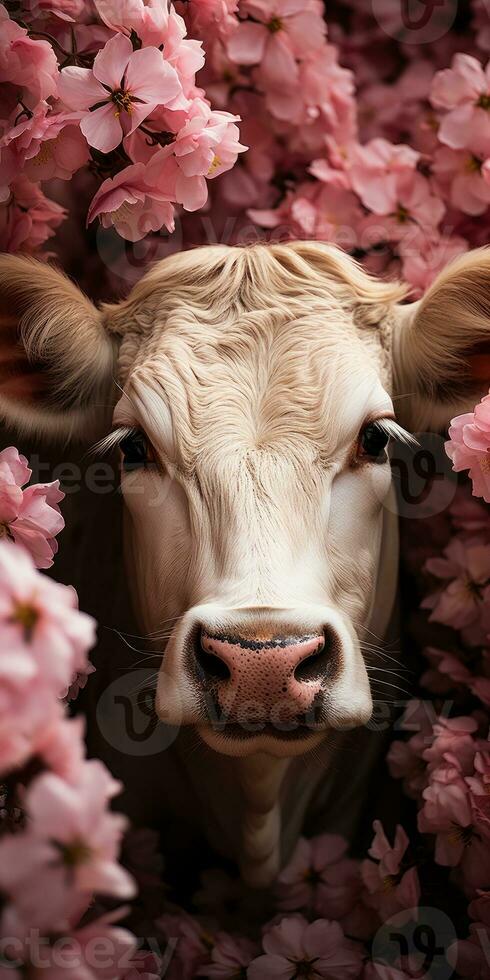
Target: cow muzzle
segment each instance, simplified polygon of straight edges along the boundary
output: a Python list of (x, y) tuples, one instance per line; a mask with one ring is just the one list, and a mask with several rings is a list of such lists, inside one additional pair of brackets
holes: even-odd
[(194, 632), (193, 653), (196, 676), (204, 691), (208, 716), (214, 727), (226, 727), (228, 735), (244, 736), (260, 732), (293, 737), (306, 728), (316, 729), (320, 723), (321, 707), (325, 682), (333, 677), (339, 665), (340, 644), (334, 630), (324, 626), (307, 630), (292, 626), (285, 630), (283, 624), (265, 626), (257, 624), (229, 626), (224, 630), (218, 630), (205, 623), (199, 623)]
[(358, 641), (338, 611), (322, 605), (293, 609), (270, 607), (228, 607), (212, 604), (191, 607), (178, 623), (167, 646), (157, 685), (156, 711), (160, 719), (170, 725), (194, 725), (210, 747), (229, 755), (245, 755), (262, 751), (281, 756), (303, 754), (331, 730), (350, 729), (366, 723), (372, 710), (369, 682)]

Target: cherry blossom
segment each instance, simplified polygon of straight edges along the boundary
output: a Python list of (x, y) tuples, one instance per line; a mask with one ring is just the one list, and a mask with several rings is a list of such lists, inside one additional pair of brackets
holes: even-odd
[(246, 65), (260, 65), (261, 80), (274, 87), (286, 85), (289, 90), (296, 80), (298, 72), (294, 55), (304, 56), (320, 47), (325, 33), (325, 22), (311, 2), (306, 4), (298, 0), (278, 0), (272, 5), (266, 0), (246, 0), (241, 6), (242, 12), (251, 15), (254, 19), (240, 22), (228, 41), (228, 50), (231, 60)]
[(485, 156), (466, 150), (454, 150), (449, 147), (441, 146), (434, 154), (432, 169), (433, 175), (442, 197), (446, 198), (453, 207), (471, 215), (480, 215), (486, 211), (490, 202), (490, 187), (483, 174)]
[(61, 585), (38, 574), (27, 552), (6, 541), (0, 543), (0, 628), (3, 649), (8, 649), (14, 662), (19, 657), (22, 663), (27, 658), (34, 667), (37, 686), (49, 685), (60, 691), (70, 683), (74, 672), (84, 667), (87, 650), (94, 644), (94, 620), (78, 610), (76, 592), (69, 587)]
[(337, 920), (345, 915), (354, 905), (360, 890), (359, 866), (357, 862), (346, 857), (348, 842), (338, 835), (324, 834), (309, 841), (301, 837), (288, 864), (280, 874), (277, 881), (279, 907), (286, 910), (307, 909), (317, 914)]
[(0, 149), (2, 156), (0, 171), (8, 176), (9, 168), (23, 169), (24, 174), (34, 182), (55, 178), (67, 180), (88, 161), (88, 147), (78, 127), (80, 113), (50, 113), (47, 103), (39, 103), (32, 117), (22, 115), (22, 107), (16, 107), (13, 114), (14, 118), (22, 117), (17, 124), (8, 129), (0, 140)]
[(484, 140), (490, 150), (490, 76), (489, 69), (484, 70), (476, 58), (459, 52), (454, 57), (451, 68), (436, 73), (432, 86), (430, 96), (432, 104), (438, 109), (446, 110), (439, 131), (439, 139), (453, 149), (470, 148), (475, 142)]
[(250, 940), (240, 937), (235, 938), (224, 933), (217, 933), (211, 953), (211, 960), (209, 964), (202, 967), (199, 975), (214, 980), (228, 980), (232, 977), (243, 976), (252, 960), (257, 956), (258, 951), (257, 944)]
[(266, 933), (263, 939), (264, 954), (253, 960), (248, 969), (248, 977), (252, 980), (264, 980), (269, 977), (291, 980), (298, 975), (309, 976), (314, 980), (321, 978), (328, 980), (345, 980), (359, 976), (362, 960), (361, 946), (345, 937), (338, 922), (319, 919), (310, 923), (301, 916), (284, 917), (281, 922), (271, 927)]
[(410, 147), (402, 145), (396, 146), (383, 139), (373, 139), (370, 144), (353, 146), (350, 153), (350, 162), (349, 173), (353, 188), (359, 195), (363, 204), (376, 215), (387, 215), (396, 211), (400, 201), (400, 192), (408, 193), (414, 177), (419, 154)]
[(60, 96), (68, 107), (84, 112), (79, 127), (90, 145), (106, 153), (116, 148), (124, 136), (130, 135), (158, 105), (172, 105), (184, 109), (185, 103), (177, 73), (166, 61), (157, 48), (146, 48), (134, 51), (130, 40), (123, 35), (117, 35), (108, 41), (104, 48), (96, 56), (92, 70), (78, 67), (67, 67), (61, 71), (59, 83)]
[(27, 29), (20, 26), (11, 19), (5, 7), (0, 3), (0, 84), (5, 83), (20, 87), (24, 103), (34, 107), (37, 102), (56, 95), (59, 75), (56, 56), (50, 43), (43, 39), (34, 39), (29, 37)]
[(57, 504), (64, 498), (64, 494), (59, 488), (59, 480), (49, 484), (38, 484), (22, 489), (32, 476), (25, 457), (19, 455), (15, 447), (10, 447), (0, 452), (0, 526), (3, 535), (23, 545), (30, 553), (39, 569), (51, 567), (53, 556), (57, 550), (56, 535), (64, 528), (64, 521)]
[(111, 30), (129, 36), (133, 30), (145, 44), (159, 46), (164, 40), (169, 14), (165, 4), (161, 4), (158, 0), (119, 0), (95, 0), (95, 5), (100, 18)]
[(373, 860), (365, 860), (361, 866), (361, 873), (368, 892), (367, 902), (376, 909), (382, 922), (399, 911), (416, 909), (420, 898), (420, 888), (416, 867), (406, 866), (406, 852), (410, 842), (402, 826), (397, 826), (393, 846), (389, 843), (380, 821), (375, 819), (373, 826), (376, 833), (368, 853)]
[[(168, 170), (167, 157), (164, 162), (158, 154), (147, 167), (141, 163), (130, 165), (113, 178), (108, 178), (103, 183), (92, 200), (87, 218), (87, 224), (100, 217), (104, 228), (114, 226), (122, 237), (134, 242), (141, 239), (151, 231), (158, 231), (163, 225), (171, 232), (174, 227), (174, 208), (171, 202), (175, 197), (175, 170), (167, 176)], [(162, 190), (152, 183), (152, 175), (156, 170)], [(167, 182), (167, 191), (163, 191), (164, 175)]]
[(478, 643), (485, 634), (487, 592), (490, 582), (490, 546), (467, 543), (458, 538), (453, 538), (444, 551), (444, 557), (428, 559), (425, 567), (428, 572), (447, 583), (441, 590), (425, 598), (422, 603), (423, 608), (431, 609), (430, 619), (451, 626), (456, 629), (468, 629), (470, 638)]
[(468, 470), (473, 486), (473, 492), (475, 496), (481, 497), (490, 504), (490, 395), (486, 395), (476, 407), (474, 411), (457, 417), (453, 419), (449, 428), (449, 440), (446, 444), (446, 451), (453, 463), (453, 469), (457, 472)]
[[(134, 894), (134, 886), (129, 876), (116, 861), (123, 829), (127, 823), (124, 817), (107, 811), (107, 803), (123, 787), (109, 775), (102, 763), (96, 760), (84, 762), (78, 781), (71, 784), (53, 773), (46, 773), (36, 779), (26, 794), (25, 807), (29, 820), (25, 845), (33, 845), (28, 861), (37, 848), (45, 852), (45, 842), (49, 841), (54, 847), (45, 867), (45, 884), (51, 874), (56, 874), (60, 865), (69, 868), (74, 888), (82, 892), (98, 892), (126, 898)], [(28, 867), (19, 848), (17, 874), (22, 874), (22, 867)]]
[(0, 249), (3, 251), (35, 253), (53, 235), (66, 216), (66, 211), (63, 206), (50, 199), (44, 194), (39, 185), (28, 180), (22, 175), (15, 178), (10, 186), (10, 194), (4, 205), (0, 204)]

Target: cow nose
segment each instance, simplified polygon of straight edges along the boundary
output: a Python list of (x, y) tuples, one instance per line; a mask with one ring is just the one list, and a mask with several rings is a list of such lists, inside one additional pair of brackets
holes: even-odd
[(268, 721), (275, 712), (283, 718), (297, 717), (311, 707), (320, 690), (332, 658), (333, 636), (329, 629), (266, 635), (247, 630), (246, 635), (234, 631), (218, 632), (201, 625), (195, 652), (199, 675), (206, 688), (215, 690), (221, 708), (235, 717), (246, 707)]

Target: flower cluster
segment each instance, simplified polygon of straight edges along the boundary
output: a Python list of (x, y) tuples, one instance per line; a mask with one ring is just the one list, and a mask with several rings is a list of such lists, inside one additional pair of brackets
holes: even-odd
[(205, 63), (201, 43), (187, 38), (184, 20), (163, 0), (120, 2), (116, 0), (95, 0), (91, 3), (26, 1), (18, 3), (16, 17), (0, 4), (0, 88), (2, 109), (0, 124), (0, 198), (2, 202), (2, 249), (34, 251), (50, 237), (66, 213), (62, 207), (44, 193), (45, 183), (57, 178), (66, 181), (82, 168), (93, 173), (92, 199), (88, 199), (88, 222), (98, 217), (106, 227), (113, 224), (122, 236), (136, 242), (151, 231), (173, 230), (175, 204), (192, 211), (203, 207), (208, 197), (208, 181), (229, 169), (245, 147), (239, 143), (238, 116), (212, 107), (203, 90), (196, 86), (195, 74)]
[(5, 539), (0, 542), (0, 888), (0, 938), (3, 971), (15, 978), (47, 969), (46, 977), (76, 974), (83, 977), (140, 975), (132, 959), (136, 942), (129, 932), (113, 925), (119, 914), (98, 917), (88, 913), (96, 895), (127, 899), (135, 893), (133, 880), (117, 861), (125, 819), (110, 810), (110, 801), (121, 788), (100, 761), (85, 759), (83, 722), (68, 718), (62, 699), (75, 675), (89, 672), (87, 654), (95, 639), (95, 621), (78, 610), (75, 591), (46, 577), (36, 569), (29, 550), (40, 565), (51, 564), (55, 535), (64, 524), (56, 504), (62, 497), (57, 484), (35, 485), (22, 490), (30, 475), (25, 458), (12, 447), (0, 453), (0, 509)]
[[(419, 296), (449, 259), (486, 240), (485, 220), (490, 202), (490, 82), (484, 54), (488, 13), (476, 2), (472, 33), (456, 38), (466, 53), (454, 52), (448, 32), (432, 44), (393, 44), (399, 5), (366, 5), (344, 1), (328, 11), (328, 35), (320, 2), (241, 0), (234, 1), (185, 4), (189, 32), (203, 41), (206, 58), (203, 84), (219, 105), (242, 116), (242, 134), (250, 149), (216, 188), (214, 211), (237, 214), (237, 237), (245, 241), (250, 233), (250, 219), (275, 237), (314, 238), (334, 242), (363, 260), (370, 270), (403, 277)], [(200, 234), (194, 224), (187, 233), (192, 240)]]
[[(255, 236), (315, 238), (338, 243), (375, 272), (403, 277), (419, 296), (449, 259), (485, 241), (490, 198), (490, 89), (488, 13), (480, 0), (474, 0), (474, 16), (462, 35), (448, 30), (430, 44), (393, 43), (397, 27), (381, 0), (375, 9), (341, 0), (329, 10), (328, 27), (321, 0), (204, 0), (168, 4), (166, 0), (44, 0), (18, 0), (15, 15), (1, 7), (0, 78), (3, 112), (0, 124), (0, 231), (3, 249), (37, 251), (65, 218), (78, 223), (81, 196), (89, 223), (96, 219), (132, 242), (164, 229), (171, 233), (179, 210), (186, 245), (209, 240), (246, 241)], [(191, 213), (207, 207), (212, 180), (212, 224)], [(55, 179), (66, 181), (79, 175), (62, 194)]]

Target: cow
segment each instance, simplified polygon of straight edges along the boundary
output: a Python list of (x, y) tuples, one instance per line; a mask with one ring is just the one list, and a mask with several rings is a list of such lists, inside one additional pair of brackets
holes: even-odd
[[(256, 887), (269, 884), (296, 841), (313, 800), (349, 819), (369, 773), (373, 755), (366, 732), (373, 705), (364, 651), (367, 642), (386, 636), (396, 600), (398, 549), (397, 525), (390, 466), (390, 442), (413, 440), (412, 431), (441, 430), (453, 416), (471, 409), (489, 385), (490, 253), (483, 248), (466, 254), (442, 272), (421, 300), (407, 303), (407, 287), (371, 277), (348, 255), (327, 243), (303, 242), (205, 247), (181, 252), (153, 265), (122, 302), (97, 307), (55, 267), (19, 255), (0, 258), (0, 412), (21, 433), (67, 440), (98, 440), (100, 452), (119, 446), (125, 517), (126, 568), (142, 630), (163, 650), (154, 703), (159, 719), (181, 730), (168, 759), (191, 737), (206, 749), (203, 754), (183, 751), (172, 771), (183, 770), (210, 841), (237, 860), (245, 880)], [(356, 730), (359, 747), (340, 765), (346, 734)]]

